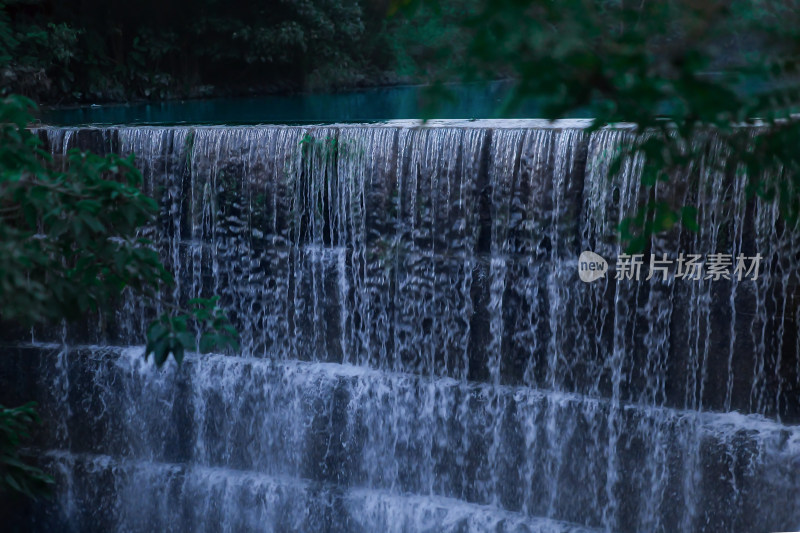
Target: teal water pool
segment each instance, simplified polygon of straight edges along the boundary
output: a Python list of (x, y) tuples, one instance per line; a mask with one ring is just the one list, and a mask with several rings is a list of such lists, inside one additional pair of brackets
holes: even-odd
[[(346, 92), (284, 95), (269, 95), (254, 97), (222, 98), (106, 105), (93, 105), (81, 107), (43, 109), (40, 119), (43, 123), (59, 126), (98, 125), (261, 124), (295, 124), (363, 122), (378, 122), (401, 119), (419, 119), (424, 117), (424, 86), (396, 86)], [(436, 119), (478, 119), (499, 118), (498, 112), (510, 86), (507, 82), (496, 82), (488, 84), (468, 84), (449, 86), (450, 98), (436, 113)], [(539, 107), (535, 102), (528, 102), (512, 113), (506, 114), (502, 118), (526, 118), (540, 116)]]

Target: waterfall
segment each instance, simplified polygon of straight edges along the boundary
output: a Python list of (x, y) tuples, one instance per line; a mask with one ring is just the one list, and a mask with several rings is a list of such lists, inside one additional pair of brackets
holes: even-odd
[(759, 278), (616, 280), (614, 272), (591, 284), (578, 279), (578, 255), (590, 249), (613, 264), (622, 253), (615, 234), (621, 220), (634, 214), (647, 193), (640, 185), (641, 160), (628, 160), (617, 175), (608, 175), (613, 154), (630, 132), (620, 128), (587, 132), (580, 122), (482, 121), (465, 123), (304, 126), (44, 128), (36, 132), (56, 158), (72, 146), (135, 155), (148, 193), (160, 203), (159, 219), (144, 231), (175, 276), (174, 301), (218, 294), (242, 336), (242, 348), (237, 355), (189, 355), (183, 365), (158, 370), (141, 358), (145, 328), (156, 311), (129, 295), (116, 311), (68, 332), (40, 330), (13, 349), (36, 377), (35, 392), (43, 410), (42, 461), (57, 479), (55, 498), (37, 505), (31, 523), (34, 530), (91, 531), (572, 532), (595, 531), (774, 531), (800, 528), (800, 321), (794, 298), (800, 281), (798, 236), (783, 227), (774, 204), (745, 196), (745, 177), (723, 175), (710, 160), (726, 155), (712, 143), (701, 181), (661, 183), (652, 194), (698, 206), (699, 232), (677, 229), (652, 239), (652, 253), (763, 255)]

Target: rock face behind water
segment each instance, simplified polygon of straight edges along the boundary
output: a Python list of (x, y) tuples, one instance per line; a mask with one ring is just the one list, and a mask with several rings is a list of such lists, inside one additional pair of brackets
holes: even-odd
[[(72, 147), (136, 155), (148, 191), (162, 206), (157, 224), (145, 230), (178, 280), (172, 299), (219, 294), (242, 335), (242, 352), (234, 356), (191, 356), (182, 367), (157, 371), (142, 361), (139, 347), (153, 310), (130, 298), (116, 311), (80, 325), (33, 332), (34, 342), (16, 342), (2, 368), (29, 380), (5, 395), (23, 401), (37, 395), (48, 421), (38, 438), (58, 482), (55, 500), (38, 505), (24, 528), (83, 531), (637, 531), (764, 531), (800, 529), (800, 358), (796, 302), (800, 241), (780, 222), (775, 206), (745, 198), (745, 177), (708, 174), (700, 184), (676, 180), (655, 191), (699, 207), (700, 232), (677, 230), (653, 240), (652, 253), (763, 255), (762, 271), (757, 280), (616, 279), (616, 226), (644, 200), (635, 160), (610, 177), (607, 169), (626, 130), (584, 131), (579, 123), (545, 124), (533, 122), (441, 123), (423, 129), (404, 124), (297, 127), (293, 126), (42, 129), (37, 132), (56, 157)], [(609, 271), (590, 282), (581, 281), (578, 257), (588, 250), (607, 262)]]

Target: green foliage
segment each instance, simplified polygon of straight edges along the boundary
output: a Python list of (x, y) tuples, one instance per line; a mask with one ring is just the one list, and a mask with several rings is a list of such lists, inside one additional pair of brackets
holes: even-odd
[[(638, 155), (643, 161), (643, 184), (650, 200), (659, 183), (678, 178), (696, 180), (703, 166), (716, 165), (715, 170), (732, 174), (746, 168), (750, 193), (776, 199), (789, 226), (797, 224), (800, 153), (796, 150), (799, 126), (793, 114), (800, 109), (800, 5), (797, 1), (715, 0), (620, 1), (590, 0), (476, 0), (460, 19), (450, 23), (458, 31), (448, 40), (435, 43), (419, 68), (426, 70), (426, 60), (440, 67), (439, 82), (458, 76), (467, 80), (510, 77), (516, 82), (502, 108), (501, 115), (531, 98), (539, 103), (546, 118), (555, 119), (590, 112), (596, 128), (620, 122), (634, 124), (638, 133), (619, 155), (614, 167), (619, 170), (624, 160)], [(634, 248), (643, 247), (652, 233), (668, 229), (680, 220), (693, 227), (692, 213), (675, 204), (645, 200), (640, 215), (622, 223), (622, 239)], [(411, 0), (397, 3), (407, 12), (424, 9), (431, 14), (442, 13), (438, 2)], [(703, 134), (715, 131), (715, 151), (729, 156), (708, 164)], [(431, 87), (431, 101), (442, 102), (442, 84)]]
[(114, 155), (103, 157), (74, 150), (69, 152), (66, 163), (61, 166), (39, 148), (39, 140), (26, 129), (34, 104), (21, 98), (9, 97), (0, 104), (0, 296), (3, 302), (2, 317), (27, 323), (58, 319), (94, 311), (129, 287), (146, 297), (154, 297), (160, 284), (172, 281), (149, 242), (136, 236), (137, 230), (153, 218), (157, 204), (139, 190), (141, 178), (130, 158), (124, 159)]
[[(187, 350), (238, 349), (238, 336), (215, 298), (191, 300), (188, 309), (160, 300), (160, 294), (174, 282), (148, 240), (138, 237), (138, 229), (154, 220), (158, 205), (140, 190), (142, 176), (133, 165), (133, 159), (110, 155), (103, 157), (74, 150), (69, 152), (65, 161), (56, 161), (40, 148), (38, 138), (27, 129), (35, 105), (23, 97), (11, 96), (0, 101), (0, 302), (0, 319), (26, 324), (78, 319), (113, 304), (127, 290), (145, 301), (168, 308), (169, 312), (158, 319), (149, 329), (145, 356), (152, 354), (158, 367), (165, 363), (170, 353), (179, 364)], [(15, 409), (0, 408), (0, 490), (8, 489), (30, 495), (49, 481), (39, 470), (22, 462), (16, 452), (20, 440), (27, 435), (27, 426), (36, 419), (32, 403)]]
[[(125, 289), (142, 298), (170, 306), (158, 299), (162, 289), (173, 284), (172, 276), (163, 266), (149, 241), (138, 236), (138, 229), (153, 220), (157, 212), (157, 204), (140, 190), (141, 176), (131, 159), (110, 154), (103, 157), (77, 150), (70, 150), (65, 161), (55, 161), (39, 147), (39, 139), (26, 128), (34, 108), (33, 102), (13, 95), (0, 103), (0, 298), (3, 302), (0, 317), (28, 324), (85, 316), (117, 300)], [(214, 346), (213, 338), (235, 346), (235, 334), (214, 300), (192, 300), (189, 311), (172, 306), (172, 311), (180, 314), (163, 317), (157, 324), (171, 324), (169, 344), (157, 343), (162, 335), (155, 335), (152, 350), (159, 365), (180, 346), (193, 350), (196, 342), (181, 334), (189, 323), (211, 327), (215, 336), (201, 340), (204, 347)]]
[(333, 160), (338, 154), (340, 149), (339, 140), (335, 137), (327, 136), (323, 139), (318, 139), (307, 132), (299, 142), (302, 158), (308, 161), (313, 155), (323, 160)]
[[(114, 3), (86, 0), (77, 11), (70, 4), (51, 0), (0, 0), (0, 77), (5, 91), (25, 94), (41, 102), (110, 101), (238, 94), (269, 91), (322, 90), (434, 79), (447, 70), (460, 55), (431, 52), (443, 45), (464, 43), (459, 23), (475, 4), (476, 0), (457, 0), (387, 17), (392, 0), (281, 0), (265, 4), (235, 0), (228, 2), (201, 0), (187, 10), (184, 3), (173, 0)], [(416, 68), (424, 63), (432, 67), (428, 70)]]
[(447, 2), (406, 2), (403, 10), (398, 11), (399, 5), (395, 5), (388, 23), (388, 45), (392, 50), (396, 67), (402, 75), (418, 80), (437, 80), (458, 68), (458, 61), (464, 56), (466, 43), (463, 22), (477, 5), (475, 0), (455, 0)]
[(32, 498), (48, 493), (53, 480), (40, 469), (25, 462), (21, 456), (19, 450), (24, 441), (30, 438), (29, 427), (40, 421), (35, 409), (35, 402), (30, 402), (19, 407), (9, 408), (0, 405), (0, 490), (7, 488)]
[(321, 138), (316, 138), (310, 134), (306, 133), (299, 143), (301, 158), (305, 165), (309, 165), (335, 162), (339, 158), (350, 158), (360, 156), (364, 154), (364, 149), (359, 140), (355, 139), (341, 141), (338, 137), (328, 136)]
[[(238, 334), (230, 322), (224, 310), (217, 306), (218, 295), (208, 299), (200, 298), (193, 299), (188, 302), (190, 308), (187, 314), (163, 315), (148, 328), (145, 358), (153, 354), (156, 365), (161, 366), (171, 353), (179, 364), (182, 363), (186, 349), (196, 346), (199, 352), (206, 353), (220, 347), (229, 347), (235, 351), (239, 349)], [(198, 336), (197, 331), (205, 332)], [(192, 323), (194, 328), (190, 330)]]
[(83, 1), (78, 11), (72, 4), (48, 0), (0, 1), (0, 72), (5, 66), (8, 90), (24, 93), (41, 101), (88, 101), (178, 97), (258, 90), (296, 90), (358, 85), (368, 77), (379, 78), (379, 73), (393, 70), (382, 31), (388, 2), (355, 0), (283, 0), (267, 3), (233, 1), (200, 0), (187, 9), (185, 3), (174, 0), (128, 2)]

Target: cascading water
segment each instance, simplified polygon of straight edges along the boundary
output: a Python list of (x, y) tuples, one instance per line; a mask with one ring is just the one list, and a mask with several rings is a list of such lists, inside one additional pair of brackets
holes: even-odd
[(242, 335), (242, 351), (236, 356), (190, 356), (183, 366), (157, 370), (142, 360), (140, 344), (153, 311), (133, 299), (83, 332), (69, 331), (65, 350), (61, 336), (37, 331), (32, 342), (13, 349), (36, 382), (23, 389), (36, 392), (44, 411), (44, 462), (57, 478), (56, 498), (36, 508), (32, 525), (37, 530), (110, 531), (494, 531), (768, 531), (800, 528), (800, 313), (795, 312), (800, 241), (784, 229), (772, 204), (745, 198), (744, 178), (708, 170), (699, 184), (663, 184), (655, 194), (680, 194), (699, 209), (700, 232), (678, 231), (653, 239), (652, 252), (764, 256), (759, 279), (690, 281), (658, 276), (637, 282), (614, 279), (614, 272), (591, 284), (578, 280), (577, 258), (584, 249), (617, 258), (616, 227), (642, 201), (637, 161), (629, 161), (618, 176), (608, 176), (610, 160), (628, 131), (610, 129), (587, 133), (579, 123), (544, 124), (532, 122), (448, 123), (421, 128), (398, 124), (315, 127), (154, 127), (38, 130), (54, 155), (73, 147), (135, 154), (148, 193), (161, 202), (159, 222), (145, 230), (176, 277), (175, 300), (219, 294)]

